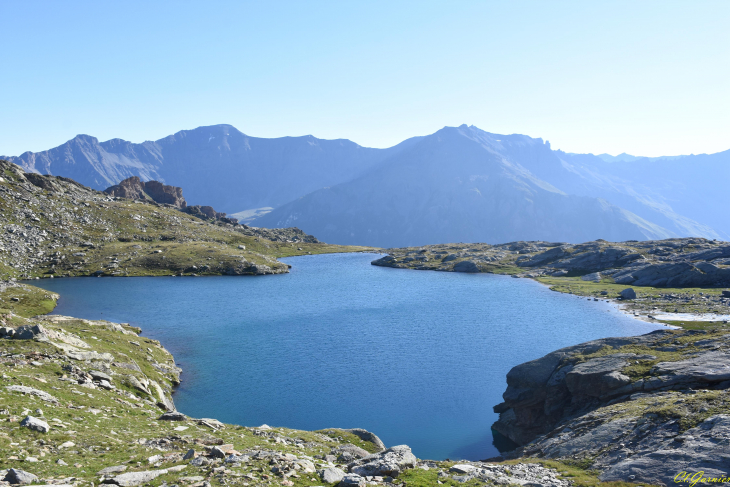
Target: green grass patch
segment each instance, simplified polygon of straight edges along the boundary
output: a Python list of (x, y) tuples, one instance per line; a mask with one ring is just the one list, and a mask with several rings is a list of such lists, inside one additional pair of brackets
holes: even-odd
[(4, 291), (0, 292), (0, 307), (15, 314), (26, 318), (49, 313), (56, 307), (58, 296), (57, 294), (32, 286), (22, 284), (11, 287), (7, 287)]

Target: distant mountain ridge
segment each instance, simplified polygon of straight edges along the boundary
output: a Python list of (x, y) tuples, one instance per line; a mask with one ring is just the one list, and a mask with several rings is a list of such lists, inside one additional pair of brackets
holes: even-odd
[(512, 240), (584, 241), (599, 238), (624, 240), (666, 238), (671, 232), (602, 199), (567, 194), (548, 182), (535, 176), (528, 168), (517, 161), (521, 158), (535, 160), (536, 155), (553, 153), (542, 140), (519, 135), (501, 136), (463, 125), (456, 128), (448, 127), (426, 137), (349, 182), (319, 190), (280, 207), (253, 222), (257, 226), (274, 227), (295, 225), (313, 231), (322, 241), (345, 242), (359, 241), (367, 245), (397, 247), (448, 242), (480, 242), (495, 243)]
[(409, 141), (390, 149), (374, 149), (362, 147), (348, 140), (324, 140), (310, 136), (267, 139), (247, 136), (230, 125), (214, 125), (180, 132), (158, 140), (138, 144), (118, 139), (100, 142), (95, 137), (80, 135), (56, 148), (37, 153), (27, 152), (17, 157), (2, 157), (30, 171), (68, 177), (95, 189), (102, 190), (132, 176), (139, 176), (143, 181), (154, 180), (185, 188), (187, 198), (192, 204), (208, 203), (229, 213), (268, 206), (275, 207), (322, 187), (348, 180), (364, 169), (380, 161)]
[(83, 134), (52, 150), (6, 158), (28, 170), (70, 177), (99, 190), (132, 176), (183, 187), (190, 204), (207, 203), (224, 212), (239, 215), (252, 225), (276, 227), (296, 225), (328, 242), (378, 245), (385, 247), (455, 241), (558, 240), (562, 241), (617, 240), (694, 236), (724, 239), (730, 238), (730, 220), (725, 202), (726, 182), (730, 174), (730, 151), (710, 155), (639, 158), (625, 154), (617, 156), (566, 153), (554, 150), (544, 140), (523, 135), (491, 134), (472, 126), (448, 127), (428, 136), (411, 138), (389, 149), (370, 149), (344, 139), (327, 141), (310, 136), (264, 139), (249, 136), (226, 124), (181, 131), (159, 140), (137, 144), (118, 139), (103, 142)]

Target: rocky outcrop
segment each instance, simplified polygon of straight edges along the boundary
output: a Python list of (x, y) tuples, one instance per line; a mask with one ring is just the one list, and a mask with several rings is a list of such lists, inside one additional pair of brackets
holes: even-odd
[(161, 204), (168, 204), (178, 208), (186, 208), (187, 204), (183, 196), (183, 191), (181, 187), (170, 186), (154, 180), (145, 182), (136, 176), (132, 176), (104, 190), (104, 192), (114, 197), (138, 200), (144, 200), (149, 199)]
[(684, 238), (649, 241), (608, 242), (601, 240), (574, 245), (541, 241), (529, 242), (513, 242), (499, 245), (477, 244), (443, 244), (412, 248), (390, 249), (388, 256), (372, 261), (373, 265), (422, 270), (434, 270), (460, 272), (494, 272), (511, 274), (521, 277), (570, 277), (581, 276), (583, 280), (598, 283), (605, 282), (636, 286), (688, 288), (697, 287), (730, 287), (730, 243), (699, 238)]
[(508, 374), (504, 402), (493, 408), (501, 416), (492, 428), (522, 447), (506, 455), (511, 458), (532, 457), (559, 459), (584, 459), (600, 472), (603, 480), (629, 480), (668, 485), (676, 474), (683, 470), (705, 470), (708, 475), (730, 469), (730, 415), (730, 335), (723, 331), (710, 332), (662, 330), (638, 337), (602, 339), (558, 350), (539, 359), (516, 366)]
[(218, 221), (226, 223), (238, 225), (238, 220), (231, 218), (227, 218), (226, 213), (222, 212), (216, 212), (213, 207), (209, 206), (193, 205), (195, 206), (189, 206), (183, 209), (184, 212), (197, 217), (203, 220)]

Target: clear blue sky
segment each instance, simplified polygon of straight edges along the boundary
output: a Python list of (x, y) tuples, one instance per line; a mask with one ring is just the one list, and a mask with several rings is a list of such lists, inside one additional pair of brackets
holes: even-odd
[(263, 1), (65, 1), (1, 0), (3, 27), (0, 37), (0, 154), (12, 155), (54, 147), (82, 132), (104, 140), (117, 137), (141, 143), (202, 125), (229, 123), (251, 136), (270, 137), (311, 134), (323, 138), (347, 138), (371, 147), (387, 147), (411, 136), (431, 133), (446, 125), (471, 124), (496, 133), (521, 133), (550, 140), (553, 146), (570, 152), (627, 153), (651, 156), (730, 150), (730, 1), (451, 1)]

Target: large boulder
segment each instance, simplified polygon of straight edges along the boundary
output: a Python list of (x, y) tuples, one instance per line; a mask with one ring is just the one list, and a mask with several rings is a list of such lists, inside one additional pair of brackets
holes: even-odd
[(177, 411), (168, 411), (161, 415), (157, 420), (172, 421), (185, 421), (189, 418), (184, 414)]
[(379, 437), (373, 433), (364, 429), (360, 428), (353, 428), (351, 429), (345, 429), (346, 432), (351, 433), (359, 437), (361, 440), (369, 442), (373, 444), (381, 451), (386, 449), (385, 445)]
[(373, 454), (349, 464), (348, 468), (350, 472), (364, 477), (371, 476), (386, 476), (397, 477), (404, 469), (415, 467), (417, 460), (415, 456), (407, 445), (399, 445), (385, 450), (379, 453)]
[(597, 357), (574, 366), (564, 375), (564, 381), (570, 394), (575, 398), (582, 396), (605, 398), (622, 393), (622, 387), (632, 383), (631, 379), (621, 372), (624, 367), (628, 366), (630, 361), (652, 360), (657, 357), (650, 355), (638, 355), (631, 353), (624, 354), (613, 354), (601, 357)]
[(31, 473), (18, 469), (10, 468), (7, 473), (3, 480), (13, 485), (24, 484), (29, 484), (37, 481), (38, 477)]
[(683, 361), (667, 362), (663, 362), (656, 365), (655, 372), (659, 377), (668, 376), (672, 378), (672, 383), (718, 383), (730, 380), (730, 353), (721, 351), (710, 351)]
[(27, 416), (21, 421), (20, 426), (42, 433), (46, 433), (50, 431), (50, 426), (44, 421), (40, 419), (31, 416)]
[(46, 337), (46, 332), (42, 325), (23, 325), (16, 328), (15, 333), (12, 339), (31, 340), (37, 338)]
[(161, 470), (134, 472), (124, 473), (113, 478), (113, 483), (114, 483), (122, 487), (134, 487), (141, 484), (147, 483), (160, 476), (168, 473), (168, 470), (163, 469)]
[(333, 467), (323, 469), (318, 472), (320, 478), (323, 482), (332, 484), (339, 483), (343, 479), (345, 475), (344, 471), (338, 468)]
[(619, 296), (623, 299), (627, 300), (631, 300), (636, 299), (637, 295), (633, 288), (629, 288), (622, 290), (619, 294)]
[(477, 273), (481, 271), (475, 262), (471, 261), (461, 261), (454, 265), (453, 271), (457, 272), (472, 273)]
[(672, 335), (672, 331), (660, 330), (642, 336), (601, 339), (558, 350), (538, 359), (515, 366), (507, 374), (507, 388), (503, 395), (504, 402), (494, 407), (494, 411), (500, 414), (500, 419), (492, 426), (495, 430), (519, 445), (523, 445), (552, 430), (562, 417), (573, 408), (580, 409), (605, 398), (633, 392), (633, 388), (642, 386), (641, 382), (630, 383), (622, 372), (629, 360), (643, 360), (650, 356), (636, 356), (632, 358), (627, 354), (612, 358), (596, 357), (590, 360), (580, 359), (604, 348), (618, 348), (625, 345), (650, 346)]

